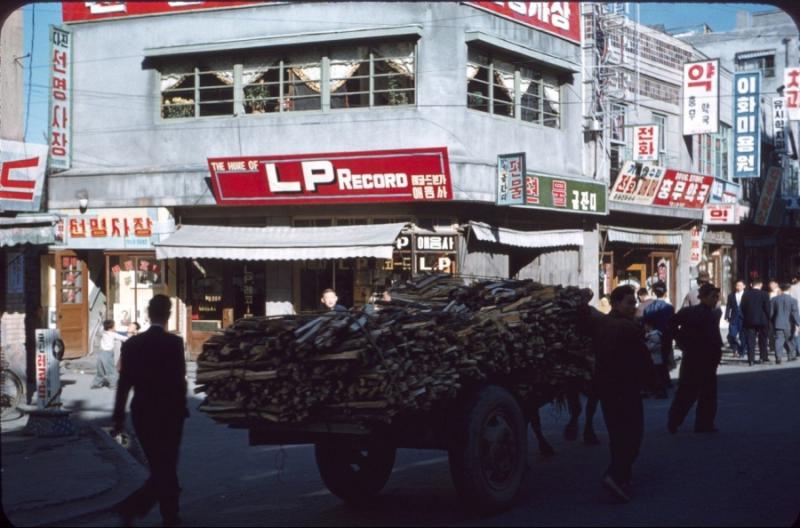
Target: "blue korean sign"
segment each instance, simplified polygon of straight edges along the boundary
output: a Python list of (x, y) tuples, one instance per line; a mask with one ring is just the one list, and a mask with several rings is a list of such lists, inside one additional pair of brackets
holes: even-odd
[(734, 76), (734, 125), (733, 146), (734, 178), (758, 178), (760, 170), (760, 97), (761, 71), (737, 72)]
[(520, 205), (524, 204), (524, 191), (526, 168), (526, 158), (525, 153), (510, 154), (498, 155), (497, 164), (497, 184), (496, 205)]

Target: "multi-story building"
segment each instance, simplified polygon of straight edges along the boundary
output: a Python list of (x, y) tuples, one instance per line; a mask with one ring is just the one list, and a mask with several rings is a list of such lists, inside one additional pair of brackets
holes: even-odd
[[(800, 271), (800, 213), (799, 204), (797, 146), (798, 130), (796, 121), (788, 122), (786, 148), (775, 148), (773, 100), (783, 94), (784, 68), (800, 65), (800, 51), (798, 47), (798, 29), (791, 17), (780, 10), (759, 13), (739, 12), (736, 27), (730, 31), (723, 32), (699, 31), (680, 35), (681, 39), (709, 56), (719, 57), (722, 66), (733, 71), (761, 71), (761, 158), (760, 177), (745, 182), (743, 191), (750, 204), (751, 216), (741, 227), (741, 237), (738, 241), (739, 265), (745, 281), (756, 277), (786, 279)], [(776, 200), (765, 225), (758, 225), (753, 219), (760, 201), (760, 197), (769, 169), (775, 165), (782, 170), (782, 200)]]
[[(335, 288), (343, 305), (359, 306), (395, 280), (430, 269), (477, 277), (528, 277), (547, 282), (597, 287), (598, 215), (606, 211), (605, 178), (584, 178), (579, 4), (562, 2), (522, 4), (517, 2), (345, 3), (64, 3), (64, 21), (72, 36), (71, 168), (49, 176), (48, 208), (64, 217), (64, 241), (53, 248), (60, 327), (68, 348), (83, 354), (100, 319), (144, 321), (147, 300), (156, 292), (168, 293), (176, 303), (171, 328), (183, 334), (195, 353), (208, 334), (240, 317), (317, 309), (322, 289)], [(498, 206), (498, 154), (526, 153), (528, 194), (526, 206)]]

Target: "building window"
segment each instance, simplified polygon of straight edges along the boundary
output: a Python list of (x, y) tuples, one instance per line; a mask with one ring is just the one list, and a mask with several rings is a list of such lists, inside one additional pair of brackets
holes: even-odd
[(415, 105), (416, 101), (416, 44), (412, 42), (394, 42), (364, 46), (343, 46), (328, 50), (306, 49), (255, 57), (223, 68), (166, 66), (161, 69), (161, 117), (165, 119), (225, 115), (263, 114), (313, 110)]
[(668, 120), (667, 116), (662, 114), (652, 113), (653, 123), (659, 127), (658, 147), (659, 155), (659, 159), (658, 164), (661, 166), (667, 166), (667, 160), (668, 156), (667, 152), (666, 143), (667, 126)]
[(736, 71), (761, 71), (764, 78), (771, 78), (775, 76), (775, 57), (774, 52), (746, 52), (748, 53), (737, 54), (735, 62), (736, 66)]
[(609, 168), (610, 172), (609, 181), (613, 183), (620, 171), (625, 160), (627, 150), (625, 121), (626, 119), (626, 106), (612, 103), (610, 106), (609, 119), (609, 155), (610, 159)]
[(497, 54), (470, 45), (468, 52), (467, 73), (467, 107), (476, 110), (533, 123), (552, 128), (560, 128), (560, 107), (561, 103), (560, 84), (555, 74), (539, 67), (534, 67), (507, 55)]
[(730, 149), (731, 127), (724, 125), (720, 122), (720, 132), (716, 134), (702, 134), (700, 141), (700, 165), (699, 169), (702, 174), (710, 175), (723, 180), (729, 180), (729, 159)]

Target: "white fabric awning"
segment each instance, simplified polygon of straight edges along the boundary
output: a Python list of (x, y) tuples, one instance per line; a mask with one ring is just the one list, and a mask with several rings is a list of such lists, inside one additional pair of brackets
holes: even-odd
[(608, 242), (619, 242), (642, 245), (653, 245), (680, 246), (682, 243), (682, 238), (683, 234), (679, 231), (666, 231), (654, 230), (615, 228), (607, 227)]
[(469, 225), (478, 240), (506, 245), (528, 248), (542, 248), (572, 246), (582, 247), (584, 238), (583, 231), (579, 230), (522, 231), (496, 227), (480, 222), (470, 222)]
[(301, 228), (289, 227), (239, 227), (184, 225), (167, 238), (155, 244), (157, 259), (178, 258), (208, 258), (234, 260), (303, 260), (353, 258), (370, 258), (391, 259), (395, 240), (406, 223)]

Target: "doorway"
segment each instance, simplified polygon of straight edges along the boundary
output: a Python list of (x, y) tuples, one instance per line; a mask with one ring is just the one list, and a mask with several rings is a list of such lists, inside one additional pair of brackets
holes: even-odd
[(56, 300), (57, 326), (65, 346), (64, 358), (69, 359), (84, 357), (88, 352), (88, 272), (86, 262), (71, 251), (56, 252), (56, 271), (57, 285)]

